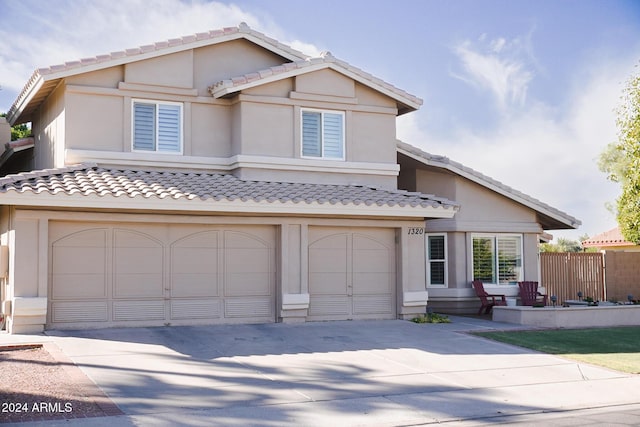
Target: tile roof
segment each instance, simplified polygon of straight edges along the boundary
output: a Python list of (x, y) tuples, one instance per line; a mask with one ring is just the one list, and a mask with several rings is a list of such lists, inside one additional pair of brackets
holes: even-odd
[(501, 194), (515, 201), (531, 208), (548, 218), (549, 225), (549, 229), (556, 229), (550, 227), (569, 228), (577, 228), (581, 225), (581, 221), (539, 200), (517, 190), (460, 163), (452, 160), (445, 156), (430, 154), (416, 147), (401, 141), (397, 141), (397, 147), (400, 153), (405, 152), (420, 161), (431, 166), (443, 168), (462, 176)]
[(164, 171), (108, 169), (92, 164), (83, 164), (69, 167), (21, 173), (0, 178), (0, 203), (2, 203), (2, 195), (12, 193), (22, 194), (79, 195), (89, 197), (113, 196), (117, 198), (172, 199), (220, 201), (265, 202), (272, 204), (292, 202), (296, 204), (347, 205), (361, 205), (382, 207), (423, 208), (439, 208), (455, 211), (458, 207), (457, 203), (436, 196), (398, 190), (387, 190), (358, 185), (340, 185), (250, 181), (242, 180), (232, 175), (198, 172), (174, 172)]
[(635, 244), (626, 240), (618, 227), (610, 230), (599, 234), (589, 239), (583, 241), (582, 244), (583, 247), (601, 247), (624, 246), (635, 246)]
[(232, 77), (215, 83), (209, 87), (210, 93), (215, 96), (220, 96), (230, 92), (234, 92), (237, 88), (247, 85), (254, 85), (266, 79), (272, 79), (276, 78), (280, 75), (287, 75), (308, 69), (315, 66), (331, 65), (354, 74), (363, 81), (386, 90), (393, 94), (406, 99), (417, 108), (424, 102), (419, 98), (380, 79), (362, 70), (334, 57), (330, 52), (324, 52), (318, 57), (308, 58), (276, 66), (239, 76)]

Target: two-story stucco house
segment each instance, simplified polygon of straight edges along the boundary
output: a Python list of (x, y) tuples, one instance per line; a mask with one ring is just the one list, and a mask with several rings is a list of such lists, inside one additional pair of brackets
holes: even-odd
[[(471, 305), (468, 268), (476, 242), (503, 249), (515, 245), (518, 272), (507, 276), (495, 273), (496, 285), (519, 278), (537, 279), (537, 238), (543, 229), (575, 227), (575, 219), (451, 163), (439, 163), (425, 153), (396, 140), (396, 117), (418, 109), (422, 100), (328, 54), (313, 59), (243, 25), (36, 70), (6, 116), (10, 124), (32, 122), (33, 138), (9, 146), (0, 158), (2, 171), (19, 172), (0, 179), (0, 272), (3, 282), (1, 300), (10, 333), (56, 328), (407, 318), (425, 312), (430, 293), (455, 310)], [(506, 209), (486, 227), (473, 220), (476, 202), (482, 215), (489, 215), (496, 204)]]

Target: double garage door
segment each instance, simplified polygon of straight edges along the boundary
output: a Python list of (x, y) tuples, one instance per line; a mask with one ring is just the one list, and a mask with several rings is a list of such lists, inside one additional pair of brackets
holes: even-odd
[[(169, 224), (111, 224), (52, 222), (49, 227), (50, 245), (50, 278), (48, 328), (59, 328), (212, 323), (269, 323), (276, 321), (276, 272), (277, 228), (264, 225), (213, 226)], [(332, 227), (309, 227), (308, 259), (310, 304), (308, 320), (334, 320), (380, 318), (395, 318), (395, 234), (393, 229), (351, 229)]]
[(119, 325), (161, 325), (169, 323), (223, 323), (274, 322), (275, 316), (275, 228), (268, 226), (215, 227), (196, 227), (158, 224), (154, 225), (137, 224), (133, 225), (103, 226), (72, 223), (51, 223), (50, 228), (50, 255), (51, 259), (49, 327), (91, 327)]
[(309, 320), (380, 319), (391, 319), (396, 317), (395, 294), (396, 290), (395, 249), (395, 231), (391, 229), (363, 228), (347, 229), (315, 227), (309, 229), (309, 291), (310, 297)]

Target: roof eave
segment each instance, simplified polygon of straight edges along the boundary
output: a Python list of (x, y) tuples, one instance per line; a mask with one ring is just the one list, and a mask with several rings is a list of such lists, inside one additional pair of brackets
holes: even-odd
[(239, 199), (233, 200), (194, 199), (148, 196), (115, 196), (110, 194), (89, 196), (80, 194), (53, 194), (46, 192), (39, 193), (10, 190), (0, 195), (0, 205), (6, 205), (32, 207), (107, 209), (131, 211), (150, 210), (156, 212), (208, 212), (236, 214), (243, 213), (248, 214), (293, 215), (379, 217), (395, 217), (421, 219), (428, 218), (452, 218), (458, 210), (456, 206), (443, 205), (433, 206), (383, 206), (351, 203), (345, 204), (341, 203), (295, 202), (244, 201)]
[[(420, 156), (398, 146), (397, 150), (402, 154), (426, 165), (444, 169), (463, 177), (501, 195), (506, 197), (533, 210), (543, 217), (539, 219), (541, 224), (545, 230), (568, 229), (576, 229), (581, 225), (581, 221), (567, 215), (566, 216), (552, 210), (531, 200), (527, 199), (516, 193), (510, 192), (496, 185), (492, 182), (485, 180), (458, 167), (447, 161), (442, 161)], [(405, 143), (402, 144), (410, 145)]]
[(398, 104), (398, 115), (403, 114), (417, 110), (421, 107), (423, 101), (418, 98), (403, 96), (383, 86), (365, 78), (347, 68), (345, 68), (334, 62), (322, 62), (303, 67), (294, 69), (238, 85), (225, 85), (218, 88), (214, 87), (210, 88), (210, 92), (214, 98), (220, 98), (266, 84), (297, 76), (325, 69), (331, 69), (348, 77), (385, 95), (395, 100)]

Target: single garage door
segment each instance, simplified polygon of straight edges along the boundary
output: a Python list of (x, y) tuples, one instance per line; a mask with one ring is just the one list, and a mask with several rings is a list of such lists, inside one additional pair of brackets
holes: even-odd
[(206, 323), (266, 323), (275, 321), (275, 229), (269, 226), (199, 226), (156, 224), (103, 225), (58, 222), (50, 224), (50, 282), (48, 326), (52, 328), (99, 327), (122, 325), (152, 325)]
[(310, 297), (309, 320), (387, 319), (396, 318), (395, 230), (391, 229), (349, 229), (314, 227), (309, 229), (309, 289)]

